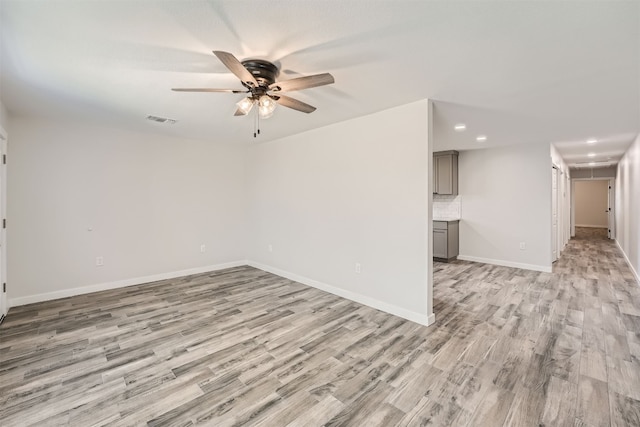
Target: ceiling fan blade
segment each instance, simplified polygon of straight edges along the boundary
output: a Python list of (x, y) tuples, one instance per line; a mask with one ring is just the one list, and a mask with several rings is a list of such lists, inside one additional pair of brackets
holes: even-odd
[(331, 84), (335, 82), (334, 77), (329, 73), (324, 73), (322, 74), (312, 75), (293, 79), (276, 82), (270, 85), (268, 89), (278, 92), (283, 92), (299, 90)]
[(205, 88), (174, 88), (170, 89), (173, 91), (184, 92), (213, 92), (234, 93), (247, 93), (250, 91), (244, 90), (223, 89)]
[(299, 111), (306, 113), (310, 113), (316, 110), (317, 108), (303, 102), (290, 97), (282, 95), (272, 95), (273, 99), (275, 99), (277, 103), (283, 106)]
[(249, 114), (245, 112), (239, 108), (237, 108), (234, 114), (234, 116), (243, 116)]
[(258, 86), (258, 83), (254, 77), (242, 64), (235, 56), (230, 53), (222, 51), (212, 51), (224, 65), (234, 74), (242, 81), (246, 84), (254, 86)]

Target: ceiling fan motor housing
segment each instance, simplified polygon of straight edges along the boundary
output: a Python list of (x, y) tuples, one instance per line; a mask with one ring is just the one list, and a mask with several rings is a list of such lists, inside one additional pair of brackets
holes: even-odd
[(241, 62), (244, 67), (254, 76), (260, 86), (268, 86), (274, 83), (279, 74), (279, 70), (277, 66), (269, 61), (257, 59), (247, 59)]

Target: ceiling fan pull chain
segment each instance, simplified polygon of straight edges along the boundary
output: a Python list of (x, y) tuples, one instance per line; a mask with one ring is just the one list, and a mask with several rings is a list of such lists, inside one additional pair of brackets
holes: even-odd
[(254, 114), (254, 138), (258, 137), (257, 136), (256, 129), (257, 131), (257, 125), (258, 115), (256, 111)]

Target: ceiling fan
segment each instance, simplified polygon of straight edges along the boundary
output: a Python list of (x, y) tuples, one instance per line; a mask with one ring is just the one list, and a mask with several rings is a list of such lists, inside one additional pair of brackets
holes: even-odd
[(238, 102), (235, 116), (246, 115), (250, 112), (253, 106), (258, 105), (258, 118), (269, 118), (273, 113), (277, 104), (306, 113), (311, 113), (317, 109), (313, 106), (285, 95), (282, 93), (326, 85), (334, 83), (334, 77), (329, 73), (325, 73), (291, 79), (283, 81), (276, 81), (280, 71), (276, 65), (268, 61), (260, 59), (248, 59), (240, 61), (230, 53), (222, 51), (213, 51), (217, 58), (234, 74), (241, 80), (245, 90), (204, 88), (173, 88), (172, 91), (187, 92), (210, 92), (247, 93), (247, 97)]

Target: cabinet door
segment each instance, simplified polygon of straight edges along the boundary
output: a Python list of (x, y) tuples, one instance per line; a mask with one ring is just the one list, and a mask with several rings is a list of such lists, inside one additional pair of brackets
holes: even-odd
[(453, 221), (448, 223), (448, 229), (447, 227), (448, 237), (447, 258), (450, 259), (459, 256), (459, 221)]
[(436, 184), (436, 194), (449, 195), (453, 194), (453, 185), (452, 174), (453, 170), (452, 159), (453, 155), (446, 155), (444, 156), (438, 156), (434, 158), (434, 167), (436, 176), (435, 180)]
[(433, 229), (433, 257), (438, 258), (442, 258), (446, 259), (448, 254), (447, 245), (448, 241), (447, 236), (447, 230), (439, 230)]

